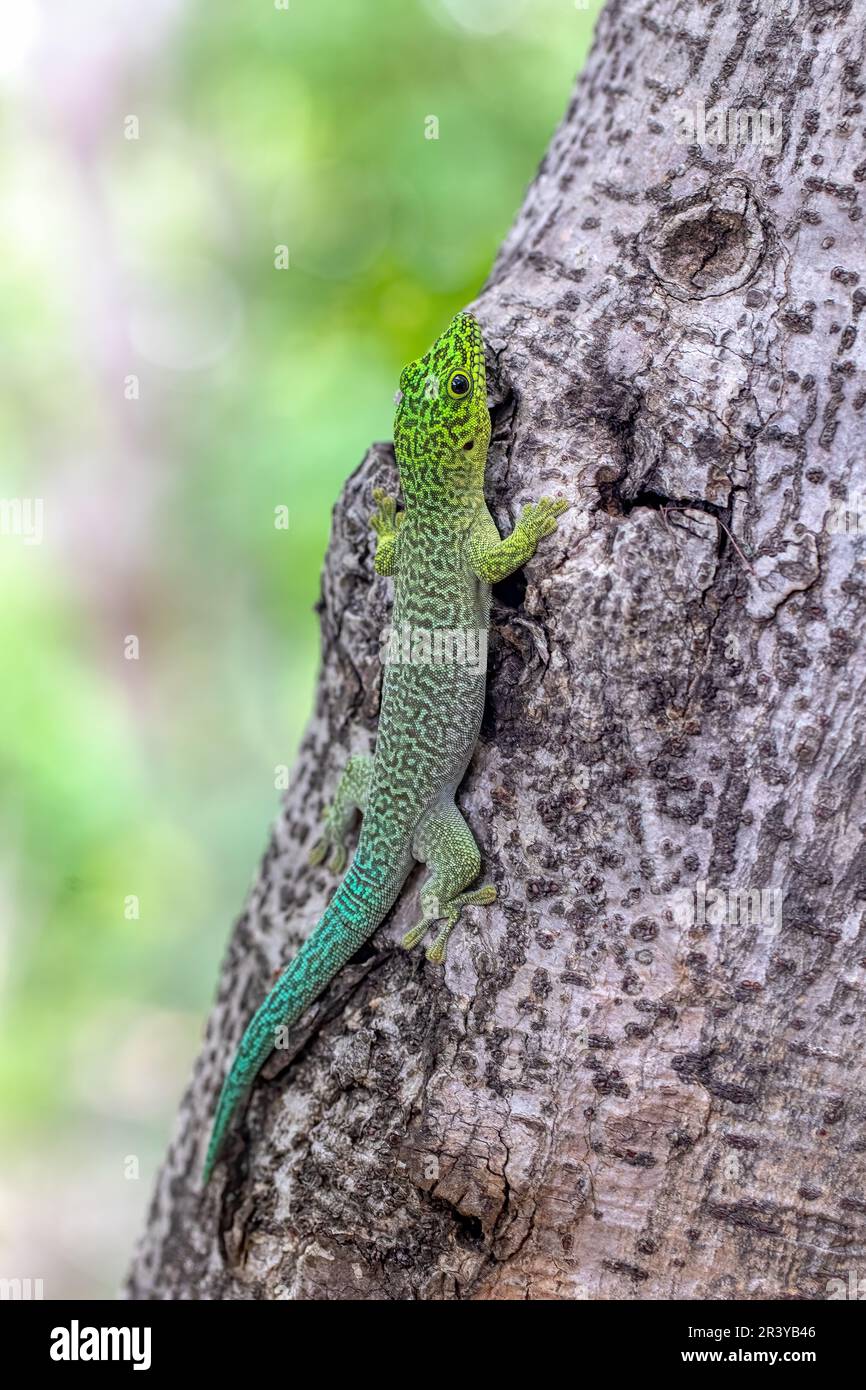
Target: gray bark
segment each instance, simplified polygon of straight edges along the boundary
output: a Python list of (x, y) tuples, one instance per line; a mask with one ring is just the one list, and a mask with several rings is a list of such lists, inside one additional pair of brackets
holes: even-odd
[[(363, 958), (346, 969), (257, 1087), (242, 1134), (204, 1197), (197, 1174), (222, 1072), (255, 1005), (323, 908), (333, 883), (304, 858), (347, 751), (372, 744), (380, 688), (379, 635), (389, 616), (390, 583), (372, 575), (371, 487), (396, 485), (391, 447), (377, 444), (348, 482), (336, 508), (321, 601), (323, 655), (316, 707), (284, 806), (226, 959), (217, 1000), (128, 1283), (135, 1297), (398, 1299), (824, 1298), (864, 1262), (866, 1116), (862, 1035), (866, 974), (863, 701), (866, 538), (834, 510), (866, 489), (862, 439), (864, 263), (864, 3), (811, 0), (782, 5), (610, 2), (567, 113), (475, 308), (490, 344), (494, 427), (487, 496), (504, 532), (524, 501), (561, 490), (574, 505), (522, 575), (495, 593), (488, 705), (481, 741), (460, 798), (500, 896), (496, 906), (466, 913), (442, 973), (398, 947), (418, 912), (416, 879)], [(681, 143), (681, 111), (696, 104), (781, 112), (780, 142)], [(700, 883), (733, 894), (764, 889), (766, 920), (700, 920)]]

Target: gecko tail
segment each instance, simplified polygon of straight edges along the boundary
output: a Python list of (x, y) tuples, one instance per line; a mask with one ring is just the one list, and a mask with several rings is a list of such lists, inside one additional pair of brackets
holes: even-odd
[(318, 924), (272, 988), (246, 1028), (231, 1067), (224, 1081), (217, 1105), (203, 1171), (203, 1185), (208, 1184), (235, 1116), (241, 1111), (259, 1071), (276, 1045), (278, 1030), (289, 1026), (298, 1019), (323, 991), (334, 976), (375, 930), (384, 917), (395, 894), (385, 894), (380, 885), (376, 885), (353, 863)]

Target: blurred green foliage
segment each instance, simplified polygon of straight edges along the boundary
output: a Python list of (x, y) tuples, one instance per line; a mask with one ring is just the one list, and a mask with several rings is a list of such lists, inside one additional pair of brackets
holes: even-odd
[[(563, 111), (596, 15), (567, 0), (291, 0), (291, 5), (202, 3), (124, 8), (128, 22), (79, 40), (78, 69), (35, 119), (29, 96), (43, 84), (57, 29), (36, 33), (5, 96), (0, 284), (6, 319), (0, 423), (5, 495), (44, 498), (45, 538), (38, 547), (0, 536), (2, 781), (0, 1099), (6, 1195), (14, 1191), (19, 1217), (0, 1206), (0, 1240), (21, 1251), (20, 1222), (31, 1209), (33, 1259), (15, 1274), (52, 1276), (46, 1294), (109, 1295), (121, 1272), (196, 1045), (226, 939), (277, 806), (275, 765), (290, 764), (310, 705), (319, 638), (313, 607), (333, 502), (372, 438), (390, 438), (393, 394), (402, 364), (424, 349), (454, 311), (476, 295)], [(94, 1217), (81, 1233), (66, 1210), (77, 1203)], [(274, 507), (289, 507), (290, 530), (274, 529)], [(275, 269), (276, 246), (288, 246), (290, 269)], [(140, 1159), (139, 1181), (123, 1175), (128, 1155)], [(137, 661), (123, 655), (130, 633), (141, 645)], [(429, 116), (438, 119), (438, 139), (424, 138)]]

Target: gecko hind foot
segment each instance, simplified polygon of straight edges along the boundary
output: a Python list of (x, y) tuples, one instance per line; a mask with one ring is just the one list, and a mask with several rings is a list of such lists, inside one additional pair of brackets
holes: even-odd
[(328, 859), (328, 866), (334, 873), (339, 874), (345, 869), (348, 857), (348, 848), (342, 841), (335, 841), (325, 836), (316, 842), (309, 853), (307, 862), (312, 868), (322, 864)]
[(314, 867), (323, 863), (330, 849), (330, 842), (325, 838), (320, 838), (311, 849), (308, 855), (307, 861), (310, 866)]
[(402, 946), (408, 951), (413, 949), (420, 941), (432, 925), (436, 918), (424, 918), (411, 929), (405, 933), (402, 939)]
[(497, 893), (494, 885), (486, 885), (474, 891), (460, 894), (436, 910), (431, 909), (430, 914), (423, 917), (421, 921), (406, 933), (402, 943), (405, 949), (410, 950), (416, 946), (436, 921), (443, 922), (434, 940), (425, 953), (428, 960), (434, 964), (442, 964), (445, 958), (447, 943), (464, 907), (469, 906), (484, 906), (492, 904), (496, 899)]
[(340, 874), (345, 870), (349, 852), (348, 838), (357, 812), (364, 812), (369, 788), (372, 777), (372, 758), (368, 755), (358, 754), (349, 758), (338, 784), (333, 801), (325, 813), (321, 836), (312, 847), (308, 855), (308, 865), (315, 867), (329, 860), (328, 867), (336, 874)]

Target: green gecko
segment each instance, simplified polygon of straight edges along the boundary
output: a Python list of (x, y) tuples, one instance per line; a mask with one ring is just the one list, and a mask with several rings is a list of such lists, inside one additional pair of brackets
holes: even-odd
[(502, 540), (484, 499), (485, 468), (491, 431), (482, 333), (474, 317), (459, 312), (426, 354), (402, 371), (393, 440), (405, 509), (377, 488), (371, 524), (377, 535), (375, 572), (395, 579), (392, 631), (412, 634), (412, 646), (386, 662), (375, 754), (350, 757), (310, 859), (315, 865), (329, 856), (334, 871), (342, 872), (347, 860), (347, 842), (357, 811), (364, 817), (355, 855), (322, 918), (272, 988), (247, 1027), (219, 1097), (204, 1170), (208, 1182), (230, 1124), (276, 1041), (277, 1031), (294, 1023), (383, 921), (417, 860), (429, 870), (420, 891), (421, 919), (402, 939), (411, 950), (436, 923), (440, 924), (426, 955), (436, 965), (443, 961), (449, 937), (464, 906), (492, 904), (497, 893), (491, 885), (472, 888), (482, 863), (475, 839), (454, 799), (472, 755), (483, 716), (491, 587), (531, 559), (541, 538), (554, 531), (567, 502), (546, 498), (524, 507), (511, 534)]

